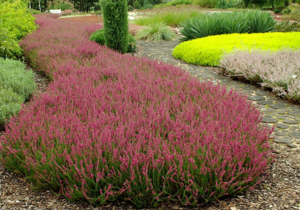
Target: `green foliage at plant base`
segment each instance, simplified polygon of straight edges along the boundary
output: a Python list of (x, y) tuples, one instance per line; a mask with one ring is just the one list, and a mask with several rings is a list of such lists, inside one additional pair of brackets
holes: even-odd
[[(104, 30), (105, 29), (101, 29), (99, 30), (98, 30), (93, 33), (92, 34), (90, 38), (90, 40), (95, 42), (101, 45), (105, 45)], [(136, 48), (136, 41), (134, 37), (130, 34), (128, 34), (128, 43), (133, 43), (133, 49), (132, 46), (129, 44), (127, 49), (127, 53), (130, 53), (135, 52)]]
[(110, 48), (116, 50), (121, 53), (125, 53), (127, 52), (128, 44), (128, 17), (127, 0), (102, 0), (100, 1), (103, 13), (104, 21), (104, 26), (105, 30), (104, 33), (105, 41), (105, 45)]
[(180, 31), (183, 36), (180, 41), (185, 41), (198, 38), (215, 35), (235, 33), (261, 33), (268, 32), (273, 30), (276, 23), (274, 19), (269, 13), (260, 11), (251, 10), (246, 12), (237, 12), (229, 13), (225, 12), (209, 14), (203, 16), (190, 19), (182, 23), (181, 26), (182, 27)]
[(139, 31), (136, 36), (137, 39), (143, 39), (147, 41), (161, 41), (163, 40), (168, 41), (173, 40), (176, 36), (176, 34), (167, 26), (163, 23), (155, 23), (157, 24), (153, 24)]
[(6, 121), (10, 119), (10, 117), (18, 113), (21, 108), (21, 104), (33, 93), (36, 88), (36, 85), (34, 79), (34, 75), (32, 71), (25, 71), (25, 65), (19, 61), (7, 59), (0, 58), (0, 125), (3, 125)]
[(175, 1), (171, 1), (165, 4), (167, 6), (175, 6), (183, 4), (188, 5), (189, 5), (193, 3), (192, 0), (173, 0)]
[(244, 50), (255, 49), (277, 51), (277, 50), (287, 48), (296, 49), (300, 48), (300, 32), (288, 32), (284, 33), (280, 32), (275, 32), (271, 33), (266, 33), (244, 34), (232, 34), (211, 36), (207, 37), (184, 42), (177, 46), (173, 51), (173, 56), (177, 58), (181, 59), (189, 63), (206, 66), (218, 66), (220, 60), (224, 53), (228, 53), (238, 49)]

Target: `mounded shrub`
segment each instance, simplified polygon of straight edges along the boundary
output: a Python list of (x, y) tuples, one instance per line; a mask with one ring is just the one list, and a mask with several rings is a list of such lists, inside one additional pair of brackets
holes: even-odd
[(18, 43), (19, 40), (29, 33), (30, 33), (36, 29), (35, 19), (28, 11), (26, 3), (21, 0), (17, 0), (13, 1), (7, 1), (1, 2), (0, 7), (0, 57), (6, 57), (14, 59), (20, 57), (22, 53)]
[[(101, 45), (105, 45), (104, 30), (105, 29), (102, 29), (98, 30), (92, 33), (91, 37), (89, 39), (90, 41), (94, 41), (99, 44)], [(134, 35), (128, 34), (128, 43), (130, 43), (128, 46), (127, 50), (126, 52), (128, 53), (135, 52), (136, 48), (136, 41), (134, 37), (132, 36)], [(134, 44), (132, 49), (131, 43), (134, 43)]]
[(104, 33), (105, 41), (105, 45), (110, 48), (122, 53), (126, 53), (128, 48), (128, 17), (127, 0), (100, 0), (101, 6), (103, 12), (104, 26), (105, 30)]
[(164, 201), (179, 201), (184, 205), (193, 205), (210, 202), (228, 195), (234, 195), (255, 187), (265, 172), (271, 159), (271, 152), (267, 145), (270, 132), (267, 127), (260, 124), (262, 116), (255, 106), (251, 105), (242, 94), (234, 91), (227, 92), (225, 87), (207, 82), (202, 82), (192, 77), (181, 69), (173, 66), (118, 53), (88, 40), (90, 34), (85, 32), (86, 25), (49, 19), (45, 16), (39, 16), (37, 21), (41, 26), (39, 30), (25, 38), (21, 44), (28, 59), (34, 63), (36, 68), (52, 75), (53, 81), (46, 93), (30, 103), (20, 112), (19, 116), (12, 119), (0, 141), (2, 160), (6, 168), (24, 174), (36, 187), (60, 192), (68, 199), (79, 202), (88, 202), (94, 205), (101, 205), (119, 200), (131, 201), (136, 207), (155, 206)]
[(14, 115), (18, 113), (21, 108), (21, 104), (35, 91), (36, 85), (34, 79), (34, 75), (32, 71), (25, 71), (25, 65), (19, 61), (12, 60), (0, 58), (0, 126), (3, 126), (6, 121), (10, 119)]
[(300, 52), (291, 50), (285, 50), (274, 52), (254, 50), (250, 52), (242, 52), (238, 51), (227, 54), (224, 55), (220, 62), (220, 66), (226, 69), (226, 71), (229, 75), (242, 76), (247, 79), (255, 82), (259, 84), (264, 87), (272, 88), (272, 89), (277, 95), (286, 97), (287, 99), (295, 101), (300, 102), (300, 75), (299, 71), (300, 67)]
[(167, 26), (163, 23), (156, 23), (158, 24), (153, 24), (139, 31), (136, 36), (137, 39), (143, 39), (147, 41), (163, 41), (161, 40), (169, 41), (174, 39), (175, 37), (176, 39), (176, 34)]
[(10, 89), (4, 89), (0, 87), (0, 128), (2, 128), (7, 121), (9, 121), (10, 118), (15, 115), (19, 112), (21, 108), (21, 104), (24, 102), (24, 98), (16, 93)]
[(235, 12), (231, 13), (225, 12), (209, 14), (202, 16), (189, 19), (181, 24), (180, 32), (183, 36), (180, 41), (187, 41), (193, 39), (205, 37), (215, 35), (237, 33), (263, 33), (273, 31), (276, 23), (273, 17), (269, 13), (261, 11), (248, 11), (246, 12)]
[(189, 63), (206, 66), (218, 66), (220, 60), (225, 53), (229, 53), (233, 51), (238, 49), (246, 51), (252, 49), (256, 49), (276, 51), (282, 49), (286, 48), (297, 49), (300, 47), (300, 32), (289, 32), (285, 33), (279, 32), (274, 32), (272, 33), (242, 34), (237, 34), (219, 35), (202, 38), (184, 42), (177, 46), (173, 51), (173, 56), (177, 58), (181, 59)]

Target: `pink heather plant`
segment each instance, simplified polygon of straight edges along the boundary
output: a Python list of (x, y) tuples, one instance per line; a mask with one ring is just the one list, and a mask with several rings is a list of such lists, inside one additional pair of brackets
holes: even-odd
[(233, 53), (227, 54), (222, 58), (220, 62), (220, 66), (225, 68), (228, 73), (232, 75), (238, 76), (242, 76), (251, 81), (259, 82), (263, 87), (267, 87), (271, 88), (280, 96), (284, 96), (289, 99), (295, 101), (300, 101), (300, 61), (299, 59), (300, 55), (300, 51), (295, 51), (287, 49), (282, 51), (274, 52), (265, 52), (257, 50), (249, 52), (244, 52), (238, 51)]
[(226, 92), (226, 88), (207, 82), (202, 83), (180, 69), (173, 66), (114, 52), (89, 40), (91, 28), (97, 26), (74, 23), (70, 24), (61, 20), (50, 19), (41, 14), (36, 21), (42, 26), (34, 33), (26, 37), (21, 43), (26, 57), (36, 70), (43, 71), (53, 79), (46, 93), (37, 97), (22, 109), (18, 117), (13, 118), (7, 126), (7, 130), (1, 138), (3, 161), (7, 168), (22, 173), (38, 187), (62, 192), (68, 199), (75, 201), (87, 201), (94, 205), (99, 205), (119, 199), (132, 201), (137, 207), (154, 206), (166, 200), (180, 201), (184, 205), (193, 205), (213, 201), (227, 195), (234, 195), (253, 188), (265, 172), (272, 157), (268, 144), (270, 130), (260, 125), (261, 114), (242, 94), (232, 91)]

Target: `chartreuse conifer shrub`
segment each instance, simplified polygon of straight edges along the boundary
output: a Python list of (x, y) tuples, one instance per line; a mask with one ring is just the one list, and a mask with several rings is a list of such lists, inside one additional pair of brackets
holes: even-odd
[(121, 53), (125, 53), (127, 52), (128, 44), (128, 27), (127, 0), (100, 0), (101, 6), (103, 11), (104, 25), (105, 30), (104, 31), (105, 45), (112, 49), (116, 50)]
[(218, 66), (220, 60), (225, 53), (229, 53), (235, 50), (240, 50), (261, 49), (262, 51), (266, 50), (277, 51), (285, 48), (296, 49), (300, 48), (300, 32), (289, 32), (285, 33), (281, 32), (275, 32), (271, 33), (266, 33), (244, 34), (232, 34), (211, 36), (192, 40), (190, 41), (184, 42), (177, 46), (173, 51), (173, 56), (177, 58), (181, 59), (189, 63), (206, 66)]
[(36, 87), (34, 80), (34, 72), (25, 70), (25, 65), (19, 61), (7, 59), (0, 58), (0, 126), (3, 126), (6, 121), (10, 119), (14, 115), (18, 113), (21, 108), (21, 104), (32, 94)]

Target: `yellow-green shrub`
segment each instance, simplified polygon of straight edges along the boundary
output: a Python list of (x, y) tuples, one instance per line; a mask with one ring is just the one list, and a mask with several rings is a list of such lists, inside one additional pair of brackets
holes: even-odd
[(291, 32), (287, 33), (277, 32), (272, 33), (243, 34), (232, 34), (212, 36), (207, 37), (193, 40), (182, 43), (176, 47), (173, 51), (173, 56), (177, 58), (181, 59), (189, 63), (206, 66), (218, 66), (220, 60), (223, 55), (237, 49), (245, 50), (252, 49), (256, 49), (276, 51), (280, 49), (288, 48), (295, 49), (300, 48), (300, 32)]
[(5, 1), (0, 4), (0, 28), (1, 32), (0, 39), (0, 57), (10, 57), (12, 58), (20, 56), (21, 52), (20, 48), (18, 44), (18, 41), (29, 33), (36, 29), (35, 18), (28, 12), (27, 5), (25, 1), (19, 0), (13, 1)]

